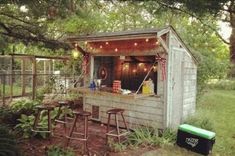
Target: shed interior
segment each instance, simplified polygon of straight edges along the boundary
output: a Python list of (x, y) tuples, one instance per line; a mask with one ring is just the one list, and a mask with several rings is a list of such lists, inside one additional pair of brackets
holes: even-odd
[[(132, 92), (136, 92), (143, 81), (148, 72), (150, 71), (149, 75), (147, 76), (146, 80), (152, 80), (154, 84), (154, 92), (156, 95), (157, 91), (157, 62), (155, 62), (155, 56), (121, 56), (123, 57), (115, 56), (98, 56), (94, 57), (94, 67), (93, 78), (96, 79), (100, 79), (102, 80), (102, 84), (100, 84), (109, 88), (112, 87), (113, 81), (116, 80), (120, 80), (121, 82), (121, 88), (131, 90)], [(153, 70), (150, 70), (152, 66), (153, 66)], [(141, 94), (142, 89), (141, 87), (140, 92)]]

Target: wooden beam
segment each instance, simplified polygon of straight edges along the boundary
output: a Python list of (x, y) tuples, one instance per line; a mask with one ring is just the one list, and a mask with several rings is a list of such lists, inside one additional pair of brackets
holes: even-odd
[(83, 54), (81, 55), (85, 55), (87, 52), (84, 50), (78, 45), (76, 45), (77, 50), (81, 53)]

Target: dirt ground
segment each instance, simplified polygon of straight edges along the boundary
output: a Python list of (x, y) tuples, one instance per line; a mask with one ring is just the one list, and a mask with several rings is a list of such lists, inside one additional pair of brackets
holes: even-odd
[[(106, 144), (105, 137), (106, 126), (102, 125), (102, 124), (89, 121), (89, 125), (88, 127), (89, 131), (88, 146), (89, 151), (89, 155), (94, 156), (128, 156), (137, 155), (135, 156), (141, 155), (146, 152), (150, 150), (151, 149), (144, 148), (140, 148), (133, 150), (126, 150), (122, 152), (117, 153), (110, 151), (110, 146), (109, 148)], [(50, 146), (55, 145), (62, 147), (65, 147), (65, 137), (61, 136), (64, 135), (64, 130), (62, 125), (58, 124), (55, 128), (54, 131), (54, 135), (47, 139), (39, 139), (35, 138), (22, 140), (20, 143), (20, 145), (25, 156), (42, 156), (46, 155), (46, 151)], [(83, 144), (81, 141), (75, 140), (71, 140), (68, 147), (73, 149), (77, 156), (83, 155)], [(78, 126), (78, 131), (80, 131), (84, 128), (82, 126)]]

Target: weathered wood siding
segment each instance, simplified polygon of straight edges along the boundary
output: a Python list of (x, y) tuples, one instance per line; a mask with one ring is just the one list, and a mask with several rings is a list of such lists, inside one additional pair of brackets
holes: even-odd
[[(146, 97), (138, 99), (129, 98), (131, 99), (126, 98), (116, 97), (115, 94), (112, 96), (106, 96), (91, 94), (86, 94), (84, 97), (84, 109), (88, 111), (92, 112), (92, 106), (99, 106), (99, 120), (103, 123), (107, 123), (107, 113), (106, 115), (107, 110), (114, 108), (120, 108), (125, 109), (124, 115), (127, 123), (130, 128), (134, 128), (139, 125), (156, 126), (154, 127), (162, 128), (163, 126), (163, 102), (161, 98), (153, 97)], [(120, 125), (123, 126), (123, 124), (121, 119), (119, 116)], [(115, 123), (114, 122), (114, 119), (112, 119), (111, 124)]]
[(192, 56), (187, 50), (181, 43), (179, 39), (176, 35), (172, 33), (170, 36), (170, 50), (168, 56), (168, 72), (167, 70), (168, 77), (167, 104), (167, 112), (168, 116), (167, 121), (167, 126), (170, 127), (168, 126), (175, 128), (187, 118), (188, 116), (193, 114), (195, 110), (196, 96), (196, 73), (197, 69), (196, 64)]
[(184, 87), (183, 92), (183, 120), (185, 120), (188, 116), (193, 114), (195, 112), (196, 98), (196, 91), (197, 73), (197, 67), (195, 63), (191, 57), (185, 51), (184, 56), (183, 73), (183, 80), (184, 78), (183, 84)]

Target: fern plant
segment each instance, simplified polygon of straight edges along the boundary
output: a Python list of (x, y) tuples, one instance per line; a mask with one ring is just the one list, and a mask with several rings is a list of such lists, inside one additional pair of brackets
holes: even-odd
[(0, 125), (0, 155), (2, 156), (6, 155), (7, 156), (20, 156), (21, 154), (19, 149), (17, 145), (17, 143), (14, 137), (14, 135), (12, 135), (10, 130), (7, 127)]

